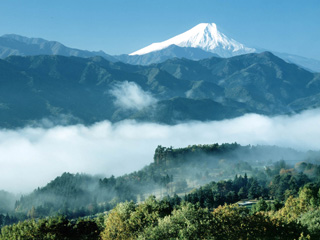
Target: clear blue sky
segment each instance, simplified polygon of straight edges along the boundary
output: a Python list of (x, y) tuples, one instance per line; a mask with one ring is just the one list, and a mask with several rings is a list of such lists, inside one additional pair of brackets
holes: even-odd
[(49, 40), (56, 40), (70, 47), (91, 50), (102, 50), (110, 54), (130, 53), (154, 42), (162, 41), (181, 33), (202, 22), (213, 22), (217, 24), (219, 30), (228, 36), (250, 47), (259, 47), (275, 51), (291, 53), (320, 60), (320, 0), (185, 0), (72, 0), (0, 0), (0, 35), (14, 33), (29, 37), (39, 37)]

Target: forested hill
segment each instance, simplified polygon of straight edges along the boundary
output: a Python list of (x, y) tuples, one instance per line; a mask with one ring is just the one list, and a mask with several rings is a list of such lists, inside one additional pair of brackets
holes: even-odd
[[(149, 121), (173, 124), (178, 121), (199, 120), (218, 120), (235, 117), (251, 112), (269, 115), (278, 114), (283, 114), (319, 106), (320, 74), (309, 72), (293, 64), (289, 64), (268, 52), (259, 54), (249, 54), (225, 59), (214, 57), (199, 61), (193, 61), (185, 59), (172, 59), (160, 64), (155, 64), (148, 66), (135, 66), (119, 62), (115, 63), (108, 61), (101, 57), (85, 58), (57, 56), (32, 56), (26, 57), (12, 56), (0, 61), (1, 88), (0, 93), (0, 127), (13, 127), (37, 124), (39, 120), (46, 118), (58, 124), (69, 124), (78, 123), (91, 124), (101, 120), (119, 121), (125, 119), (135, 119), (141, 121)], [(135, 94), (141, 96), (142, 102), (134, 99)]]
[(72, 217), (85, 216), (112, 209), (119, 202), (130, 200), (140, 202), (150, 195), (155, 195), (159, 198), (169, 195), (178, 194), (183, 194), (212, 181), (218, 181), (228, 179), (233, 179), (235, 175), (239, 175), (258, 178), (263, 186), (271, 181), (273, 177), (283, 171), (305, 172), (309, 178), (315, 179), (320, 168), (316, 167), (319, 160), (319, 152), (300, 152), (290, 149), (268, 146), (244, 146), (235, 143), (231, 144), (225, 144), (195, 145), (177, 149), (158, 146), (154, 155), (154, 162), (139, 171), (117, 177), (100, 178), (84, 174), (78, 174), (64, 173), (43, 187), (36, 189), (30, 194), (21, 197), (15, 204), (14, 209), (6, 209), (16, 216), (43, 217), (60, 213)]
[[(227, 144), (196, 145), (178, 149), (158, 146), (154, 156), (155, 162), (139, 171), (119, 177), (100, 178), (82, 174), (65, 173), (45, 186), (37, 189), (29, 195), (23, 196), (15, 205), (15, 209), (8, 214), (0, 214), (1, 233), (0, 239), (58, 239), (96, 239), (170, 239), (174, 238), (191, 239), (207, 238), (212, 239), (262, 239), (266, 240), (277, 239), (317, 239), (320, 235), (319, 221), (320, 161), (319, 152), (299, 152), (289, 149), (267, 146), (242, 146), (235, 143)], [(291, 164), (285, 163), (286, 158), (291, 160)], [(77, 218), (88, 216), (91, 218)]]
[[(220, 144), (222, 145), (217, 144), (193, 145), (182, 148), (178, 148), (158, 146), (155, 151), (154, 158), (154, 163), (158, 166), (168, 166), (166, 167), (181, 166), (196, 163), (200, 165), (203, 164), (215, 165), (222, 162), (232, 164), (247, 161), (252, 167), (256, 164), (261, 165), (268, 165), (268, 164), (276, 161), (285, 159), (287, 163), (293, 163), (307, 157), (306, 153), (297, 151), (290, 148), (283, 148), (275, 146), (259, 146), (261, 145), (253, 146), (249, 145), (245, 146), (236, 143), (226, 144)], [(312, 157), (312, 152), (309, 152), (311, 159)]]

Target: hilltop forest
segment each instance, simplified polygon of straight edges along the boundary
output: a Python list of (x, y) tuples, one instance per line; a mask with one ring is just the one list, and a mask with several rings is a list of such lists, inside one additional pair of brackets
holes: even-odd
[(2, 208), (0, 216), (1, 232), (0, 239), (317, 239), (320, 235), (320, 212), (318, 208), (320, 201), (320, 165), (320, 156), (318, 152), (301, 152), (291, 149), (272, 146), (242, 146), (236, 143), (224, 144), (196, 145), (180, 148), (158, 146), (155, 151), (154, 162), (139, 171), (117, 177), (101, 178), (84, 174), (64, 173), (43, 187), (39, 187), (30, 194), (22, 196), (13, 203), (14, 197), (4, 191), (1, 196)]

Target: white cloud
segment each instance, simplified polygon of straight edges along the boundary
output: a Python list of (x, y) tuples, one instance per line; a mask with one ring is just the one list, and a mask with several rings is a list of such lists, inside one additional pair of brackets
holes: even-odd
[(114, 86), (112, 90), (110, 90), (110, 92), (115, 98), (114, 104), (120, 107), (125, 110), (131, 109), (136, 110), (140, 110), (153, 104), (157, 102), (157, 101), (149, 92), (145, 92), (140, 86), (133, 82), (124, 81), (122, 84), (118, 84)]
[(101, 122), (89, 127), (81, 125), (52, 127), (48, 129), (44, 128), (35, 128), (29, 127), (17, 130), (0, 130), (0, 189), (18, 192), (26, 192), (44, 185), (65, 171), (107, 175), (119, 175), (140, 169), (153, 161), (153, 154), (157, 145), (183, 147), (194, 144), (205, 144), (231, 142), (237, 142), (244, 145), (251, 144), (268, 144), (295, 148), (299, 150), (320, 150), (320, 110), (313, 110), (290, 116), (280, 116), (271, 118), (255, 114), (250, 114), (230, 120), (206, 122), (190, 122), (172, 126), (149, 123), (137, 123), (133, 121), (126, 121), (114, 124), (107, 121)]

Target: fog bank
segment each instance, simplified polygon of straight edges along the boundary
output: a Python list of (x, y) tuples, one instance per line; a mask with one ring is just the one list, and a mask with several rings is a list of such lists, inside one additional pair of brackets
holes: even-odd
[(178, 124), (173, 126), (148, 123), (138, 123), (134, 121), (125, 121), (113, 124), (107, 121), (101, 122), (88, 127), (82, 125), (64, 126), (57, 126), (49, 129), (29, 127), (17, 130), (0, 130), (0, 189), (15, 192), (28, 192), (39, 186), (43, 186), (57, 176), (64, 172), (98, 174), (106, 176), (114, 175), (116, 176), (138, 170), (153, 161), (153, 152), (158, 145), (180, 147), (196, 144), (203, 144), (235, 142), (245, 145), (251, 144), (270, 145), (275, 145), (294, 148), (300, 150), (320, 150), (320, 109), (304, 111), (300, 114), (289, 116), (267, 117), (255, 114), (250, 114), (237, 118), (229, 120), (206, 122), (191, 122)]

